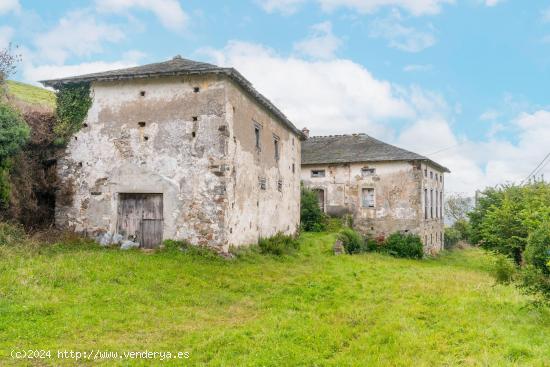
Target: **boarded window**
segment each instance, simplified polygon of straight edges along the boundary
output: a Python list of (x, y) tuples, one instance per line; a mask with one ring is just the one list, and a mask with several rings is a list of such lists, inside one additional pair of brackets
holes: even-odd
[(374, 208), (375, 206), (375, 192), (374, 188), (363, 188), (362, 191), (362, 207), (369, 208)]
[(262, 148), (261, 147), (261, 127), (259, 124), (255, 124), (254, 126), (255, 142), (255, 147), (258, 149)]
[(312, 170), (311, 173), (311, 177), (325, 177), (325, 170)]
[(425, 219), (428, 219), (428, 190), (426, 189), (424, 189), (424, 213)]
[(279, 139), (278, 137), (274, 135), (273, 137), (274, 139), (274, 154), (275, 160), (279, 160), (280, 157), (279, 152)]
[(432, 220), (434, 216), (433, 209), (434, 209), (433, 202), (434, 204), (433, 199), (433, 190), (434, 189), (430, 190), (430, 217)]
[(363, 167), (361, 170), (361, 176), (363, 177), (367, 177), (375, 175), (376, 170), (373, 168)]

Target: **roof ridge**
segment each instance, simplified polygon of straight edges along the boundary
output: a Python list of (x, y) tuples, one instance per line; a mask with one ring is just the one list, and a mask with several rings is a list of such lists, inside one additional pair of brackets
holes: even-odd
[(339, 134), (323, 135), (319, 135), (311, 136), (307, 139), (322, 138), (335, 137), (360, 136), (364, 136), (371, 137), (371, 136), (365, 133), (350, 133), (348, 134)]

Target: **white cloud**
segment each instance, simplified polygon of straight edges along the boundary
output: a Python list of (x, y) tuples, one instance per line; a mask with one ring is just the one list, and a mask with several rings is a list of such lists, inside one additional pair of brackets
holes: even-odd
[(0, 49), (2, 48), (6, 48), (9, 44), (14, 33), (14, 29), (8, 26), (3, 26), (1, 27), (0, 28)]
[(334, 58), (335, 53), (342, 43), (341, 39), (335, 36), (332, 31), (332, 24), (327, 21), (312, 26), (310, 35), (305, 39), (294, 44), (294, 50), (301, 54), (318, 59), (329, 59)]
[(504, 0), (485, 0), (484, 2), (486, 6), (491, 7), (495, 6), (502, 2)]
[(10, 13), (8, 12), (13, 12), (17, 13), (19, 12), (21, 8), (19, 2), (19, 0), (0, 0), (0, 15)]
[(396, 89), (388, 82), (375, 79), (367, 69), (349, 60), (309, 61), (295, 57), (284, 57), (260, 45), (233, 41), (222, 50), (204, 49), (200, 52), (209, 55), (216, 64), (227, 66), (234, 66), (253, 83), (256, 88), (274, 102), (300, 128), (306, 126), (316, 134), (345, 133), (366, 131), (381, 137), (391, 136), (391, 129), (382, 122), (395, 118), (409, 118), (415, 115), (415, 109), (405, 101), (402, 91)]
[(546, 8), (541, 11), (541, 17), (542, 21), (546, 23), (550, 22), (550, 7), (548, 8)]
[[(325, 11), (329, 12), (341, 7), (350, 9), (360, 13), (372, 13), (384, 7), (400, 8), (405, 11), (415, 16), (435, 14), (440, 13), (442, 5), (447, 4), (453, 4), (455, 0), (315, 0)], [(308, 0), (267, 0), (260, 3), (265, 10), (271, 12), (278, 11), (284, 14), (293, 14), (300, 6)], [(487, 0), (491, 2), (496, 0)]]
[[(520, 182), (531, 171), (547, 152), (543, 150), (550, 135), (550, 111), (540, 111), (531, 114), (523, 113), (512, 121), (492, 127), (494, 134), (476, 142), (454, 132), (452, 121), (456, 112), (442, 95), (414, 86), (400, 86), (376, 78), (364, 67), (352, 61), (340, 59), (324, 60), (307, 60), (294, 56), (286, 57), (260, 45), (233, 41), (221, 50), (204, 49), (199, 52), (209, 54), (216, 64), (235, 67), (249, 79), (259, 91), (269, 98), (300, 128), (306, 126), (310, 128), (312, 135), (319, 135), (364, 132), (375, 137), (422, 154), (436, 153), (428, 157), (452, 169), (452, 174), (447, 177), (446, 186), (448, 192), (463, 192), (473, 196), (474, 190), (506, 182)], [(496, 138), (499, 129), (517, 129), (517, 142), (506, 141), (504, 134)], [(546, 168), (546, 175), (550, 178), (550, 164)]]
[(145, 10), (153, 12), (163, 25), (167, 28), (174, 31), (180, 31), (184, 30), (189, 18), (185, 11), (183, 10), (179, 1), (175, 0), (95, 0), (98, 11), (110, 13), (123, 13), (133, 8)]
[(298, 9), (301, 4), (305, 2), (305, 0), (257, 0), (258, 4), (266, 11), (270, 13), (275, 12), (279, 12), (285, 15), (289, 15), (295, 13)]
[(98, 22), (92, 14), (82, 11), (74, 11), (61, 18), (59, 22), (54, 28), (47, 32), (37, 36), (35, 40), (38, 56), (54, 63), (63, 64), (67, 58), (73, 55), (82, 57), (91, 55), (103, 51), (103, 42), (118, 42), (124, 38), (123, 32), (117, 27), (100, 22)]
[(497, 119), (500, 115), (498, 111), (494, 110), (491, 109), (484, 112), (480, 115), (479, 119), (483, 121), (489, 121)]
[(35, 85), (40, 80), (54, 79), (85, 74), (125, 68), (138, 65), (139, 61), (146, 55), (138, 50), (132, 50), (124, 53), (121, 60), (110, 62), (97, 61), (93, 62), (86, 62), (78, 64), (69, 65), (47, 64), (35, 65), (31, 62), (25, 60), (28, 59), (24, 57), (24, 63), (22, 70), (24, 80)]
[(434, 35), (430, 33), (421, 31), (411, 27), (408, 27), (402, 24), (402, 18), (399, 12), (393, 11), (389, 17), (374, 20), (370, 26), (370, 36), (374, 38), (382, 38), (388, 41), (388, 45), (393, 48), (408, 52), (419, 52), (434, 45), (436, 43), (436, 39)]
[(406, 65), (403, 69), (403, 71), (408, 72), (422, 72), (431, 71), (433, 67), (431, 64), (409, 64), (411, 65)]

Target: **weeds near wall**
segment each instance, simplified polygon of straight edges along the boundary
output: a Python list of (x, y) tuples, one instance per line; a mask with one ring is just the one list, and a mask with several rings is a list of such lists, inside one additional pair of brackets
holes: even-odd
[(72, 136), (81, 129), (83, 122), (87, 115), (88, 111), (92, 104), (92, 98), (90, 92), (90, 83), (80, 83), (76, 84), (64, 85), (59, 88), (57, 95), (57, 106), (56, 110), (57, 118), (57, 122), (54, 128), (54, 132), (56, 136), (55, 145), (66, 145)]

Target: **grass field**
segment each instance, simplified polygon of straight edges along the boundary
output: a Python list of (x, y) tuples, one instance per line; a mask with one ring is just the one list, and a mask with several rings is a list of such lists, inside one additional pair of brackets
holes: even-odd
[(16, 101), (28, 106), (35, 108), (43, 108), (53, 110), (56, 104), (56, 98), (54, 93), (46, 89), (16, 81), (8, 80), (6, 84), (9, 96)]
[[(550, 315), (548, 310), (532, 308), (528, 299), (509, 286), (495, 285), (490, 275), (492, 258), (478, 249), (456, 251), (428, 260), (401, 260), (381, 255), (333, 256), (329, 251), (335, 235), (304, 233), (300, 239), (302, 246), (297, 254), (281, 258), (250, 253), (233, 260), (226, 260), (168, 249), (154, 253), (105, 249), (90, 243), (52, 245), (31, 249), (0, 246), (0, 365), (86, 365), (147, 366), (151, 365), (274, 366), (550, 366)], [(92, 351), (152, 351), (189, 352), (189, 359), (168, 361), (136, 359), (91, 361), (62, 359), (26, 360), (12, 360), (9, 353), (15, 349)]]

